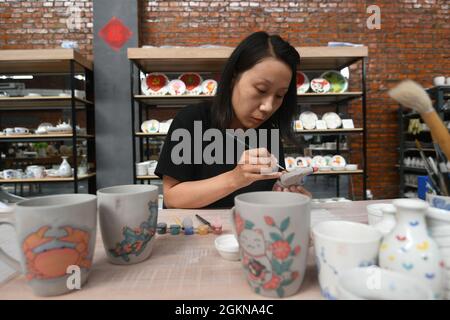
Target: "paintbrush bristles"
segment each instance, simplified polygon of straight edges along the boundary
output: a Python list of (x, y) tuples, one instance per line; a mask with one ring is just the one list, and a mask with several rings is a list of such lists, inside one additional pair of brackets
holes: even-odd
[(428, 95), (422, 87), (417, 83), (411, 80), (404, 80), (399, 84), (388, 92), (389, 96), (403, 106), (414, 110), (420, 113), (425, 113), (433, 110), (432, 104), (431, 100)]

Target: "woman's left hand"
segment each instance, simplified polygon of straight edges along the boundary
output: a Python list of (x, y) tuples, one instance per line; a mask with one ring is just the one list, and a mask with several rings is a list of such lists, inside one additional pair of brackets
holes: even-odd
[(273, 191), (284, 192), (293, 192), (302, 194), (312, 198), (312, 194), (306, 189), (301, 186), (297, 185), (293, 185), (286, 188), (282, 186), (277, 182), (278, 183), (275, 183), (273, 187)]

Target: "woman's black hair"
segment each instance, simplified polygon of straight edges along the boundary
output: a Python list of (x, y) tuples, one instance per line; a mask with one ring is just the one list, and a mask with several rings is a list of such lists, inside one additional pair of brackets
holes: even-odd
[(292, 122), (297, 102), (296, 83), (296, 73), (297, 67), (300, 62), (300, 56), (296, 49), (278, 35), (270, 35), (265, 32), (261, 31), (252, 34), (246, 38), (235, 48), (224, 67), (212, 106), (212, 125), (217, 128), (223, 130), (229, 126), (233, 118), (234, 114), (231, 101), (233, 84), (233, 80), (246, 71), (250, 69), (262, 60), (266, 58), (271, 57), (278, 59), (288, 65), (292, 72), (292, 78), (287, 92), (280, 107), (267, 121), (270, 128), (279, 128), (281, 137), (292, 141), (293, 131), (293, 126)]

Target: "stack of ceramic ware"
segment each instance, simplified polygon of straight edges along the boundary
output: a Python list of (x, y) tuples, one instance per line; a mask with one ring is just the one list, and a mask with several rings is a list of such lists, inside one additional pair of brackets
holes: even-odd
[(182, 74), (176, 79), (169, 80), (169, 78), (166, 74), (157, 72), (146, 74), (141, 72), (140, 76), (142, 93), (147, 96), (162, 96), (167, 94), (176, 96), (183, 95), (215, 95), (217, 88), (217, 82), (212, 79), (203, 80), (200, 74), (192, 72), (184, 73)]
[(446, 299), (450, 299), (450, 197), (431, 195), (427, 195), (427, 200), (431, 206), (427, 213), (427, 224), (430, 235), (434, 239), (438, 246), (441, 254), (442, 259), (446, 269)]

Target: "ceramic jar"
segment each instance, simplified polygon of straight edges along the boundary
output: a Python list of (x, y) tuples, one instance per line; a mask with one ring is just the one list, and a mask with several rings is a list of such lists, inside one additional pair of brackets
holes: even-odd
[(72, 169), (70, 165), (67, 160), (69, 158), (65, 156), (62, 157), (63, 160), (58, 170), (59, 175), (62, 177), (71, 177), (72, 175)]
[(419, 279), (431, 287), (435, 298), (439, 299), (443, 298), (444, 270), (445, 267), (440, 255), (438, 248), (434, 240), (428, 235), (426, 226), (425, 217), (429, 205), (424, 201), (417, 199), (397, 199), (392, 202), (396, 209), (396, 226), (389, 234), (385, 236), (380, 247), (379, 256), (379, 264), (381, 268), (401, 272)]

